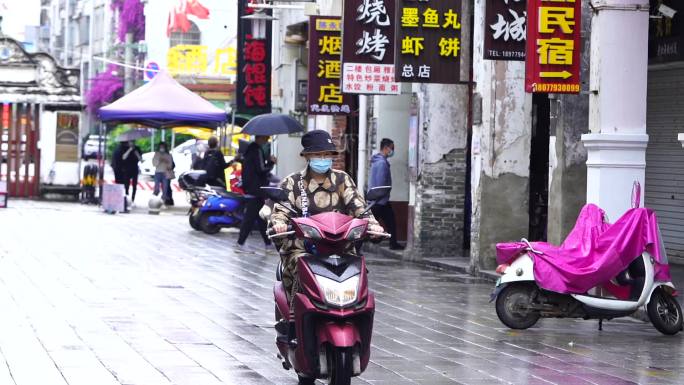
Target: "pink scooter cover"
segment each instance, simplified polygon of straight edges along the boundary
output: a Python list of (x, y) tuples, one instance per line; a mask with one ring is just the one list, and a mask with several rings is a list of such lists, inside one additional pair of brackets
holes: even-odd
[[(669, 282), (670, 278), (669, 266), (658, 226), (656, 215), (652, 210), (645, 208), (634, 208), (629, 210), (612, 225), (604, 221), (604, 211), (594, 204), (587, 204), (582, 209), (574, 227), (566, 239), (559, 247), (545, 242), (531, 242), (532, 247), (541, 254), (530, 252), (529, 255), (533, 258), (535, 279), (541, 288), (560, 293), (585, 293), (590, 289), (609, 281), (629, 266), (632, 261), (646, 251), (656, 260), (655, 280)], [(512, 263), (528, 246), (523, 241), (496, 244), (498, 263)]]

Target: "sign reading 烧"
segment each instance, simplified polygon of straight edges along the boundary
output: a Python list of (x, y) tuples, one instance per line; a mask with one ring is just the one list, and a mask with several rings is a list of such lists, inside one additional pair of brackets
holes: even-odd
[(341, 36), (342, 22), (340, 17), (328, 16), (311, 16), (309, 26), (309, 60), (308, 95), (307, 99), (308, 111), (310, 115), (350, 114), (352, 110), (353, 95), (343, 94), (340, 88), (342, 40)]
[(453, 84), (459, 81), (461, 53), (461, 13), (462, 4), (461, 0), (397, 0), (397, 19), (396, 57), (395, 68), (398, 80), (402, 82), (413, 82)]
[(342, 69), (342, 85), (344, 93), (369, 94), (400, 94), (400, 85), (395, 80), (394, 52), (395, 20), (395, 0), (346, 0), (344, 3)]
[(525, 85), (526, 92), (539, 93), (580, 93), (580, 40), (581, 0), (528, 0), (528, 26)]

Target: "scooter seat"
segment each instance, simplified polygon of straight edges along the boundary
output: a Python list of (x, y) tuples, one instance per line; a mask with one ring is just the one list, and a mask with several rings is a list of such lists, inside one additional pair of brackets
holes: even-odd
[(216, 190), (216, 191), (221, 197), (226, 198), (239, 200), (243, 200), (246, 199), (244, 195), (228, 191), (224, 189), (222, 190)]

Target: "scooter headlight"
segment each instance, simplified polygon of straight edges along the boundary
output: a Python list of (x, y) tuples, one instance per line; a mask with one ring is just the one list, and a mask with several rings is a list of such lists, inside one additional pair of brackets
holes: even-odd
[(356, 302), (358, 296), (359, 276), (358, 274), (342, 282), (337, 282), (328, 278), (319, 275), (315, 275), (318, 283), (322, 288), (324, 292), (326, 302), (332, 305), (342, 307)]
[(353, 228), (349, 231), (346, 237), (346, 240), (351, 241), (355, 241), (360, 240), (366, 230), (367, 225), (361, 225)]
[(322, 239), (322, 237), (319, 231), (315, 228), (311, 226), (300, 224), (299, 226), (301, 230), (305, 237), (311, 239), (318, 240)]

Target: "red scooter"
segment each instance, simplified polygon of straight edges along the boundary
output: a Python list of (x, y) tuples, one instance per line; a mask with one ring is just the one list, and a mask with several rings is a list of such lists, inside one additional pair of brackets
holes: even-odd
[[(368, 288), (367, 270), (364, 257), (345, 253), (351, 243), (355, 245), (371, 236), (388, 238), (390, 234), (369, 232), (368, 221), (334, 212), (323, 213), (307, 217), (294, 218), (298, 213), (288, 206), (286, 192), (277, 188), (262, 188), (274, 202), (279, 202), (293, 213), (292, 224), (286, 233), (270, 235), (274, 237), (293, 237), (303, 240), (310, 255), (299, 258), (298, 263), (299, 289), (291, 303), (281, 281), (282, 268), (279, 263), (274, 289), (276, 329), (278, 333), (276, 341), (284, 369), (294, 368), (299, 378), (299, 384), (314, 384), (316, 378), (327, 379), (330, 385), (349, 385), (352, 377), (360, 375), (367, 367), (370, 357), (370, 346), (375, 306), (374, 297)], [(375, 201), (390, 192), (388, 187), (378, 187), (369, 191), (366, 198), (370, 201)], [(290, 303), (294, 304), (294, 320), (290, 319)]]

